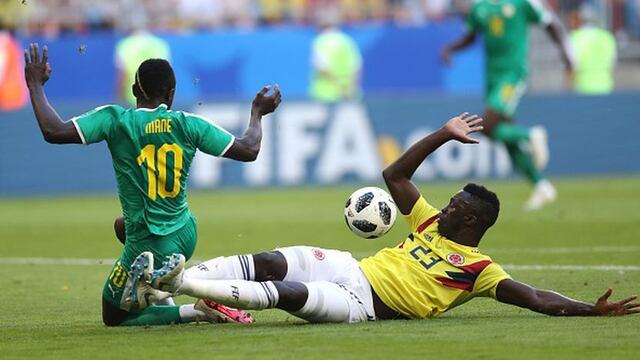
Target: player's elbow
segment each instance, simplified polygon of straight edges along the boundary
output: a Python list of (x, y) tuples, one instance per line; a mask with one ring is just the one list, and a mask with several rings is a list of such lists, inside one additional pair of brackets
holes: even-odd
[(249, 153), (247, 157), (247, 162), (252, 162), (256, 160), (259, 154), (259, 149), (252, 149)]
[(56, 133), (52, 131), (43, 131), (42, 134), (45, 141), (46, 142), (50, 144), (60, 144), (60, 140)]
[(239, 154), (239, 155), (236, 159), (236, 160), (244, 162), (251, 162), (256, 161), (260, 152), (260, 149), (246, 148)]
[(227, 158), (242, 162), (251, 162), (256, 160), (258, 156), (260, 150), (259, 145), (253, 146), (250, 144), (246, 144), (244, 140), (240, 139), (235, 142), (234, 144), (223, 156)]
[(242, 156), (239, 157), (238, 160), (244, 162), (252, 162), (256, 160), (260, 151), (257, 149), (245, 149), (247, 150), (243, 152)]
[(392, 164), (388, 166), (382, 171), (382, 176), (386, 183), (392, 182), (400, 177), (400, 173), (395, 169), (394, 164)]

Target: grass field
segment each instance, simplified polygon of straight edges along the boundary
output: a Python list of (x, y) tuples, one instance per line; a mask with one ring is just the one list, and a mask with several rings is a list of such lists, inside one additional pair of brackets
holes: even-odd
[[(479, 298), (434, 320), (381, 322), (352, 325), (309, 325), (275, 309), (255, 314), (258, 322), (249, 326), (192, 324), (138, 328), (107, 328), (101, 324), (100, 293), (111, 264), (104, 260), (118, 257), (121, 248), (112, 233), (112, 221), (120, 212), (115, 195), (111, 196), (0, 200), (0, 287), (2, 291), (0, 317), (0, 359), (25, 358), (207, 358), (246, 359), (257, 358), (308, 359), (381, 358), (576, 359), (637, 359), (640, 355), (640, 316), (621, 318), (551, 318)], [(527, 213), (520, 209), (530, 189), (521, 182), (500, 182), (487, 184), (501, 196), (502, 210), (498, 223), (485, 237), (481, 249), (499, 263), (504, 264), (513, 277), (539, 287), (553, 289), (580, 300), (593, 301), (609, 287), (614, 287), (614, 299), (640, 292), (640, 177), (611, 179), (558, 179), (560, 200), (543, 212)], [(359, 239), (349, 233), (342, 218), (342, 205), (353, 187), (258, 191), (191, 192), (190, 204), (199, 221), (199, 243), (194, 258), (201, 259), (237, 253), (249, 253), (278, 246), (303, 244), (350, 250), (359, 258), (385, 246), (394, 246), (409, 231), (401, 218), (388, 236), (372, 241)], [(463, 183), (424, 185), (420, 187), (434, 205), (442, 206)]]

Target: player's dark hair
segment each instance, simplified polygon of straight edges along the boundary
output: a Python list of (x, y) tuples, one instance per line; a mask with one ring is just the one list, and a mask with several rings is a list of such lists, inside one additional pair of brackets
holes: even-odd
[(171, 89), (175, 89), (176, 83), (175, 75), (171, 66), (167, 60), (161, 59), (149, 59), (142, 62), (136, 73), (134, 91), (134, 95), (139, 98), (142, 98), (148, 101), (150, 100), (165, 99)]
[(478, 217), (480, 221), (485, 228), (485, 230), (492, 226), (497, 220), (500, 208), (500, 203), (497, 195), (493, 192), (485, 188), (484, 186), (472, 183), (468, 183), (463, 189), (466, 192), (472, 195), (474, 206), (478, 211)]

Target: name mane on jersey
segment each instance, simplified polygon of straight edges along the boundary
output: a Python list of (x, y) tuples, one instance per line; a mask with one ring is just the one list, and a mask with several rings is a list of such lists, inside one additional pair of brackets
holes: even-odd
[(168, 118), (163, 119), (156, 119), (150, 122), (145, 125), (145, 133), (149, 134), (156, 133), (171, 133), (171, 123), (172, 119)]

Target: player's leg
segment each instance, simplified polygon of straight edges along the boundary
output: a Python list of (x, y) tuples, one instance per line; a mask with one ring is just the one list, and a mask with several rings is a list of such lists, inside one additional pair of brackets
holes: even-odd
[(148, 308), (140, 311), (131, 306), (127, 298), (131, 288), (131, 280), (126, 269), (126, 261), (122, 256), (114, 265), (109, 277), (106, 282), (103, 290), (102, 309), (103, 323), (108, 326), (168, 324), (191, 321), (197, 320), (195, 318), (191, 319), (195, 315), (189, 313), (188, 308), (183, 309), (179, 306), (160, 306), (154, 309)]
[[(546, 138), (546, 131), (540, 126), (529, 128), (517, 125), (512, 122), (513, 117), (526, 88), (526, 81), (524, 77), (516, 73), (506, 73), (491, 81), (487, 89), (487, 109), (484, 120), (485, 133), (493, 139), (510, 145), (526, 143), (531, 146), (531, 152), (522, 151), (527, 161), (514, 162), (517, 168), (533, 183), (537, 182), (536, 178), (543, 177), (538, 173), (545, 167), (548, 160), (548, 148)], [(529, 175), (537, 172), (538, 176)]]
[[(142, 249), (151, 250), (153, 254), (148, 262), (152, 268), (154, 264), (162, 264), (153, 259), (163, 259), (165, 255), (175, 252), (182, 252), (191, 255), (197, 241), (195, 220), (170, 236), (141, 241), (125, 245), (125, 251), (121, 257), (116, 263), (105, 285), (103, 293), (103, 322), (109, 326), (118, 326), (157, 325), (198, 321), (216, 322), (220, 320), (218, 317), (206, 312), (196, 309), (195, 304), (191, 304), (176, 306), (169, 294), (160, 292), (141, 282), (142, 290), (135, 286), (133, 277), (140, 276), (133, 271), (127, 272), (130, 267), (131, 258), (139, 254)], [(133, 287), (146, 302), (141, 310), (130, 302)], [(118, 237), (124, 239), (124, 222), (122, 217), (115, 220), (114, 228)], [(138, 271), (142, 272), (144, 268), (140, 267)]]
[(279, 248), (273, 251), (260, 253), (252, 255), (241, 255), (215, 258), (194, 266), (186, 270), (184, 276), (189, 278), (211, 280), (230, 280), (267, 281), (279, 280), (305, 282), (316, 281), (330, 281), (339, 282), (341, 271), (341, 264), (353, 257), (349, 253), (333, 250), (328, 250), (305, 246), (292, 246), (294, 247)]
[[(120, 242), (124, 245), (126, 241), (126, 236), (124, 218), (123, 216), (120, 216), (115, 219), (114, 224), (114, 231), (116, 236)], [(164, 299), (158, 299), (152, 303), (155, 305), (175, 305), (175, 303), (171, 297), (168, 297)]]
[(208, 280), (256, 280), (260, 281), (267, 280), (281, 280), (286, 270), (286, 264), (284, 259), (281, 254), (274, 252), (270, 252), (251, 255), (240, 255), (214, 258), (193, 266), (185, 271), (185, 277)]
[(179, 292), (193, 296), (208, 298), (227, 306), (240, 308), (248, 310), (260, 310), (272, 308), (278, 308), (310, 322), (357, 322), (375, 319), (372, 304), (367, 308), (364, 302), (359, 299), (353, 291), (341, 285), (326, 281), (306, 283), (287, 281), (277, 281), (257, 282), (241, 280), (199, 280), (185, 282)]
[(365, 311), (363, 302), (353, 298), (354, 293), (338, 284), (327, 282), (317, 282), (307, 283), (288, 281), (271, 281), (261, 282), (242, 280), (209, 280), (184, 277), (180, 267), (184, 262), (180, 260), (178, 255), (175, 267), (166, 273), (166, 277), (157, 279), (155, 286), (164, 286), (168, 290), (173, 290), (176, 295), (183, 294), (195, 297), (209, 299), (226, 306), (248, 310), (260, 310), (272, 308), (281, 309), (301, 318), (313, 322), (351, 322), (373, 320), (373, 310)]
[[(310, 282), (292, 281), (271, 281), (259, 282), (243, 280), (212, 280), (185, 276), (184, 269), (184, 256), (175, 253), (165, 266), (153, 274), (152, 285), (156, 288), (176, 294), (184, 294), (196, 297), (210, 299), (225, 305), (250, 310), (260, 310), (268, 308), (279, 308), (310, 321), (335, 322), (373, 320), (373, 307), (371, 291), (368, 282), (360, 270), (357, 262), (350, 254), (332, 250), (322, 250), (305, 247), (286, 248), (282, 253), (295, 253), (299, 249), (299, 254), (292, 256), (300, 256), (306, 269), (310, 267), (316, 270), (325, 270), (325, 276), (341, 282), (317, 281)], [(305, 256), (305, 250), (315, 254), (310, 256), (319, 261), (331, 258), (326, 269), (311, 265), (311, 259)], [(310, 278), (314, 270), (299, 272)], [(332, 274), (340, 271), (340, 275)], [(297, 266), (302, 263), (293, 263)]]
[(549, 157), (546, 132), (543, 128), (539, 126), (528, 128), (511, 123), (511, 118), (515, 112), (526, 87), (524, 79), (517, 74), (506, 74), (491, 82), (487, 90), (487, 104), (488, 108), (485, 114), (484, 120), (485, 133), (495, 140), (504, 143), (515, 169), (521, 173), (534, 185), (534, 189), (529, 199), (525, 205), (526, 209), (538, 209), (546, 204), (555, 200), (556, 196), (556, 191), (552, 184), (542, 176), (541, 170), (546, 166)]

